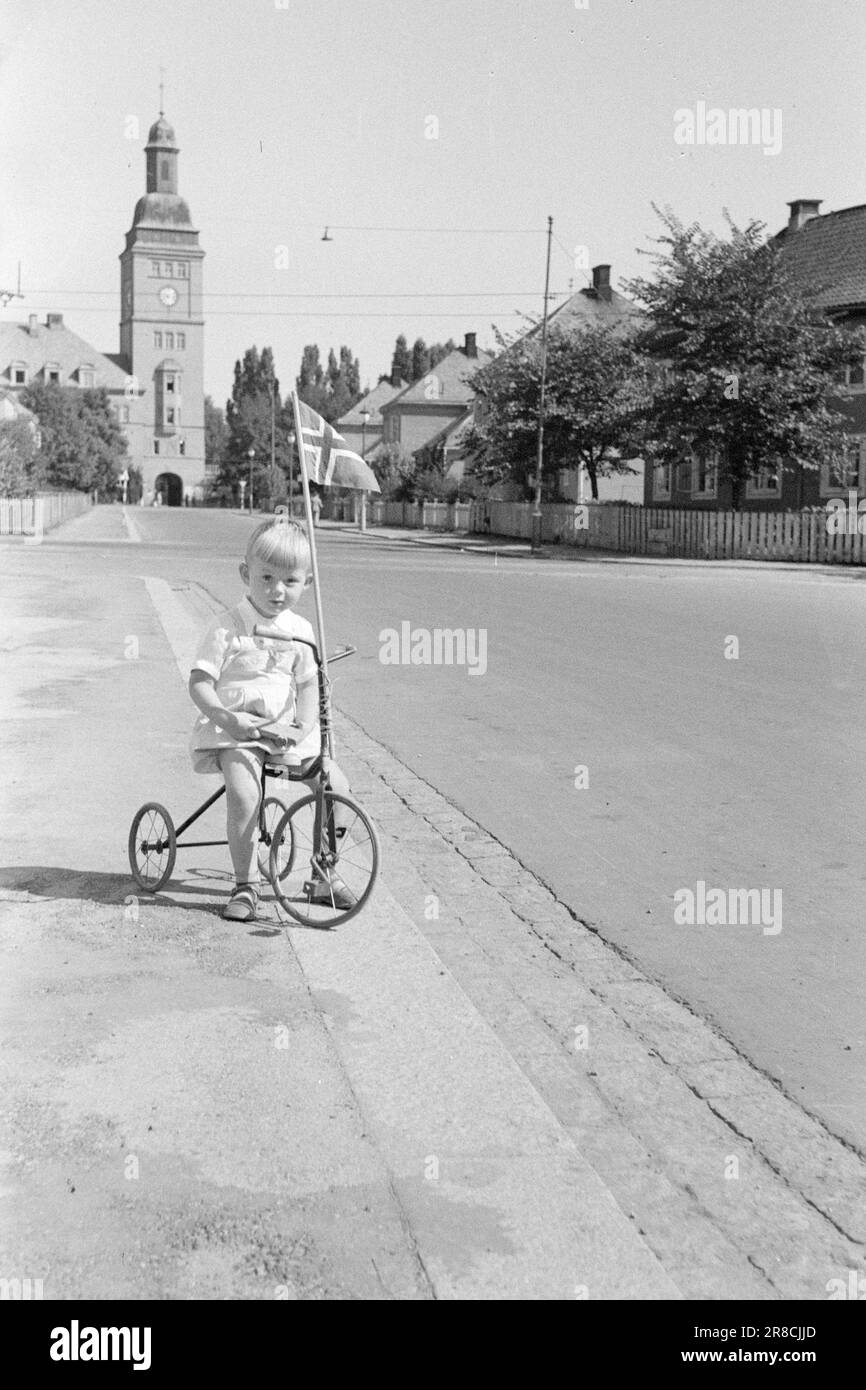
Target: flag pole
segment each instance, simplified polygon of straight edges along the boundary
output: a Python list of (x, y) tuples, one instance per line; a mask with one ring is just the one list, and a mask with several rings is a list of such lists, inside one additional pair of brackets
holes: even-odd
[[(291, 395), (296, 438), (298, 447), (301, 479), (311, 559), (319, 654), (325, 679), (325, 689), (330, 709), (330, 702), (327, 681), (327, 657), (323, 613), (319, 580), (315, 535), (308, 476), (304, 448), (304, 439), (297, 390), (292, 390)], [(334, 743), (332, 726), (329, 718), (328, 723), (328, 751), (330, 758), (334, 758)]]

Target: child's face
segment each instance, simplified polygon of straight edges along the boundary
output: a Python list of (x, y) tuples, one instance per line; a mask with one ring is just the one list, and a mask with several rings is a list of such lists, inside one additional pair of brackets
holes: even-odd
[(286, 610), (294, 609), (311, 580), (311, 575), (303, 564), (290, 569), (255, 555), (240, 565), (240, 574), (248, 589), (253, 606), (265, 617), (274, 617)]

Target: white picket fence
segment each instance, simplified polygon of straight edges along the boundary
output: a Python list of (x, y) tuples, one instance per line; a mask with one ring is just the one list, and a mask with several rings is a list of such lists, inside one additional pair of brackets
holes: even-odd
[(92, 501), (92, 494), (80, 492), (41, 493), (27, 498), (0, 498), (0, 535), (40, 535), (90, 508)]
[[(714, 560), (729, 559), (768, 560), (829, 564), (866, 564), (866, 537), (856, 530), (856, 517), (846, 532), (833, 535), (828, 528), (828, 513), (822, 508), (797, 512), (689, 510), (635, 506), (611, 503), (587, 503), (581, 509), (572, 504), (553, 504), (542, 507), (542, 542), (638, 555)], [(486, 502), (473, 504), (471, 530), (528, 539), (531, 535), (532, 503)]]

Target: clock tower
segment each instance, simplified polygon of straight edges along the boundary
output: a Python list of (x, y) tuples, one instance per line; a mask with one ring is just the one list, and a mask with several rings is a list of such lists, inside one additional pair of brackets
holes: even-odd
[(185, 200), (178, 195), (178, 149), (173, 128), (161, 114), (150, 129), (146, 151), (146, 192), (136, 205), (121, 264), (120, 352), (129, 377), (121, 416), (129, 445), (130, 463), (142, 470), (145, 502), (160, 491), (164, 503), (179, 505), (185, 494), (200, 495), (205, 475), (203, 360), (202, 265), (204, 255)]

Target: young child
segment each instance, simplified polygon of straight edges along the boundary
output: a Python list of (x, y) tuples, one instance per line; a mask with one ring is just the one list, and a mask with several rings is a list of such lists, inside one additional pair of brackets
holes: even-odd
[[(311, 624), (293, 611), (312, 580), (310, 549), (305, 531), (298, 523), (282, 518), (259, 525), (250, 537), (240, 572), (248, 593), (237, 606), (215, 617), (201, 640), (190, 672), (189, 693), (200, 712), (189, 744), (196, 773), (221, 773), (226, 783), (227, 831), (236, 884), (222, 916), (239, 922), (255, 919), (260, 884), (257, 866), (258, 816), (263, 761), (283, 761), (304, 771), (311, 769), (320, 751), (317, 668), (311, 648), (301, 642), (276, 642), (253, 635), (256, 624), (263, 624), (309, 642), (316, 640)], [(347, 907), (355, 901), (335, 876), (321, 882), (321, 901)], [(347, 795), (348, 781), (332, 761), (329, 777), (334, 790)]]

